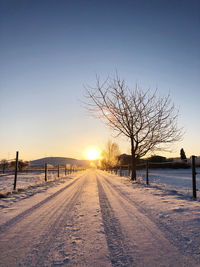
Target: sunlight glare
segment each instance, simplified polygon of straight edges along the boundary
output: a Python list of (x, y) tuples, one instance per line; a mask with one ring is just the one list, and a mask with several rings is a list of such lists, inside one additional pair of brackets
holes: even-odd
[(96, 160), (100, 158), (100, 151), (98, 149), (94, 148), (91, 148), (87, 150), (86, 153), (86, 158), (90, 160)]

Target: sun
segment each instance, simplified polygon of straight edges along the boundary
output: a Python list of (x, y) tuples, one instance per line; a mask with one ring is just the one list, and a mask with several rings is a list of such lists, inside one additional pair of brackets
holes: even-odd
[(98, 149), (94, 148), (89, 148), (86, 152), (86, 158), (90, 160), (96, 160), (100, 158), (100, 151)]

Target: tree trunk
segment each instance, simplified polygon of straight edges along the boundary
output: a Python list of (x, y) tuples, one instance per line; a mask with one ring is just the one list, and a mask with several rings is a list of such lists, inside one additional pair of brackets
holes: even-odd
[(136, 180), (136, 160), (135, 156), (134, 143), (133, 139), (131, 137), (131, 156), (132, 154), (131, 161), (132, 165), (131, 163), (132, 166), (131, 167), (132, 169), (131, 180)]

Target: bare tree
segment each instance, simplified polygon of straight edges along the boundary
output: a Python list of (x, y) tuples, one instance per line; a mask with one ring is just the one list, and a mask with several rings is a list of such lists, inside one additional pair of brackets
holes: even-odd
[(9, 164), (7, 160), (6, 159), (2, 159), (0, 162), (0, 168), (2, 168), (2, 172), (4, 173), (7, 168), (8, 168)]
[(109, 140), (106, 144), (105, 148), (102, 152), (102, 157), (101, 164), (103, 168), (107, 169), (115, 167), (117, 163), (118, 159), (118, 157), (120, 154), (119, 148), (117, 143), (113, 142)]
[[(27, 161), (19, 160), (18, 163), (18, 169), (19, 171), (23, 171), (23, 170), (28, 168), (30, 164), (29, 161)], [(16, 163), (16, 161), (11, 161), (10, 164), (11, 167), (14, 168)]]
[(163, 146), (180, 140), (182, 135), (182, 130), (177, 125), (178, 113), (168, 94), (166, 97), (157, 96), (157, 91), (151, 92), (148, 90), (145, 91), (140, 88), (130, 90), (125, 81), (120, 79), (118, 75), (113, 78), (108, 77), (102, 84), (97, 76), (96, 81), (96, 86), (93, 88), (89, 86), (86, 86), (87, 96), (87, 107), (94, 116), (103, 120), (110, 128), (116, 132), (116, 136), (123, 135), (127, 137), (130, 141), (131, 146), (132, 164), (132, 179), (136, 181), (136, 160), (146, 155), (150, 151), (160, 150), (161, 148), (166, 150), (166, 146)]

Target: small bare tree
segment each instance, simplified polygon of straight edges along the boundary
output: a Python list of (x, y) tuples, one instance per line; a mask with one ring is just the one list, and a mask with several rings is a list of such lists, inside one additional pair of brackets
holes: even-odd
[(2, 168), (2, 172), (4, 173), (7, 168), (8, 168), (9, 164), (7, 160), (6, 159), (2, 159), (0, 162), (0, 168)]
[(101, 164), (103, 168), (107, 169), (112, 168), (116, 166), (118, 160), (118, 156), (120, 155), (119, 147), (116, 143), (109, 140), (106, 144), (105, 148), (102, 152), (102, 157)]
[[(151, 93), (150, 90), (145, 91), (139, 88), (132, 90), (126, 85), (125, 81), (120, 79), (118, 75), (113, 78), (107, 78), (102, 84), (97, 76), (96, 81), (96, 86), (93, 88), (89, 86), (86, 86), (87, 96), (87, 107), (94, 116), (103, 120), (110, 128), (116, 132), (116, 136), (123, 135), (127, 137), (130, 141), (131, 146), (132, 164), (132, 180), (136, 180), (136, 160), (144, 156), (150, 151), (160, 150), (162, 145), (169, 145), (169, 144), (180, 140), (182, 135), (182, 129), (177, 127), (178, 112), (175, 108), (174, 104), (171, 102), (170, 95), (163, 97), (157, 96), (157, 91)], [(167, 148), (162, 146), (162, 150)]]
[[(23, 170), (28, 168), (30, 164), (29, 161), (18, 160), (18, 169), (19, 171), (23, 171)], [(15, 168), (16, 161), (11, 161), (10, 164), (11, 167), (14, 168)]]

